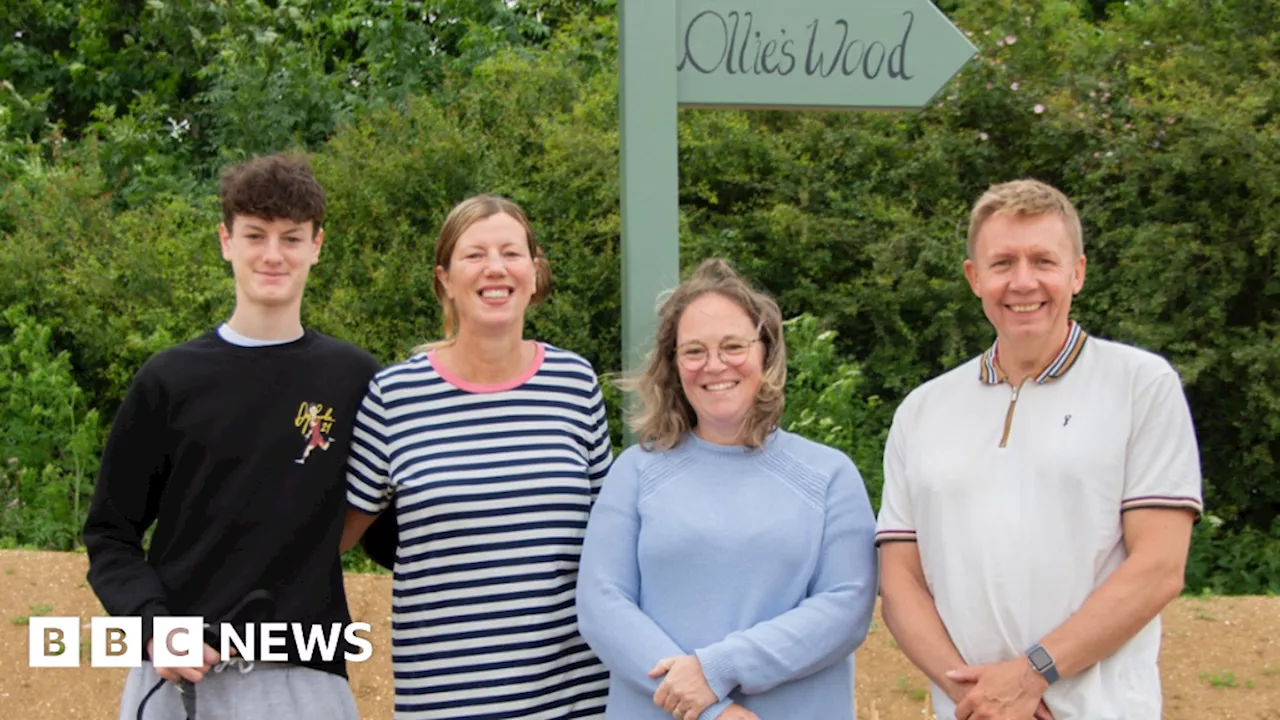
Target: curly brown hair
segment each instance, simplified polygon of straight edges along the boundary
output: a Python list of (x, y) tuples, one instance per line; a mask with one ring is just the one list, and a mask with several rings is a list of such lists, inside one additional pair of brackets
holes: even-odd
[(744, 421), (739, 438), (742, 444), (752, 449), (761, 447), (769, 434), (778, 427), (784, 409), (787, 362), (781, 310), (771, 296), (754, 288), (723, 259), (714, 258), (703, 261), (690, 278), (673, 290), (660, 309), (654, 345), (639, 376), (621, 381), (623, 389), (637, 393), (641, 405), (630, 423), (639, 443), (647, 449), (669, 450), (677, 445), (696, 425), (696, 415), (682, 389), (675, 352), (679, 322), (687, 308), (702, 295), (714, 293), (725, 297), (743, 309), (756, 327), (764, 347), (763, 378), (753, 406)]
[(325, 211), (325, 193), (312, 171), (311, 164), (306, 156), (295, 154), (276, 154), (256, 158), (228, 167), (221, 175), (219, 185), (223, 222), (230, 232), (236, 215), (253, 216), (269, 221), (286, 218), (301, 223), (309, 221), (313, 223), (313, 237), (321, 229)]

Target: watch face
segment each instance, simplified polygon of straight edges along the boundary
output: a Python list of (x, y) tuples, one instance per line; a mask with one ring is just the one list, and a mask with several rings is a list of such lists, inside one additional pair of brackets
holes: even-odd
[(1037, 647), (1028, 653), (1028, 657), (1033, 666), (1038, 670), (1042, 670), (1052, 664), (1052, 660), (1046, 651), (1042, 648)]

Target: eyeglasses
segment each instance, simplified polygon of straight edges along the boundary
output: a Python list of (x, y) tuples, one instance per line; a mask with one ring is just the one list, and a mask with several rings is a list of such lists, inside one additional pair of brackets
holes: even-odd
[[(724, 340), (718, 345), (717, 354), (723, 364), (737, 366), (742, 364), (747, 360), (751, 345), (762, 341), (758, 338), (749, 340), (734, 338), (729, 338)], [(676, 355), (679, 366), (688, 371), (694, 371), (702, 369), (706, 364), (710, 354), (707, 348), (702, 343), (692, 342), (684, 345), (676, 349)]]

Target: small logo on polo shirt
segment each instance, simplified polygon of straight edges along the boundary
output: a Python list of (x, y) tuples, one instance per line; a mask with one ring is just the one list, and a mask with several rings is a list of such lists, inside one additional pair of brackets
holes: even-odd
[(295, 421), (295, 427), (299, 428), (302, 435), (308, 439), (301, 457), (294, 461), (299, 464), (304, 464), (311, 453), (315, 449), (328, 450), (332, 439), (328, 435), (334, 423), (332, 407), (326, 409), (321, 403), (311, 403), (304, 401), (300, 406)]
[(1064, 420), (1063, 427), (1066, 427), (1070, 420), (1072, 416), (1073, 415), (1067, 414), (1064, 416)]

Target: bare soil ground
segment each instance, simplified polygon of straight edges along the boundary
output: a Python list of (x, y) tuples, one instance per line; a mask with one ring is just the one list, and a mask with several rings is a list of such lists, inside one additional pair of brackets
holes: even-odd
[[(1241, 598), (1180, 598), (1164, 613), (1164, 641), (1161, 664), (1165, 687), (1167, 720), (1280, 720), (1280, 598), (1245, 597)], [(85, 580), (86, 556), (77, 554), (0, 550), (0, 720), (114, 720), (125, 670), (89, 667), (87, 652), (79, 669), (33, 669), (28, 667), (28, 617), (35, 614), (81, 617), (86, 638), (89, 618), (104, 613)], [(858, 717), (875, 720), (917, 720), (930, 717), (926, 681), (902, 655), (877, 617), (867, 641), (857, 654), (857, 690)], [(390, 577), (350, 574), (347, 585), (353, 616), (372, 625), (373, 659), (351, 665), (351, 681), (363, 719), (391, 719), (393, 696), (389, 657)]]

